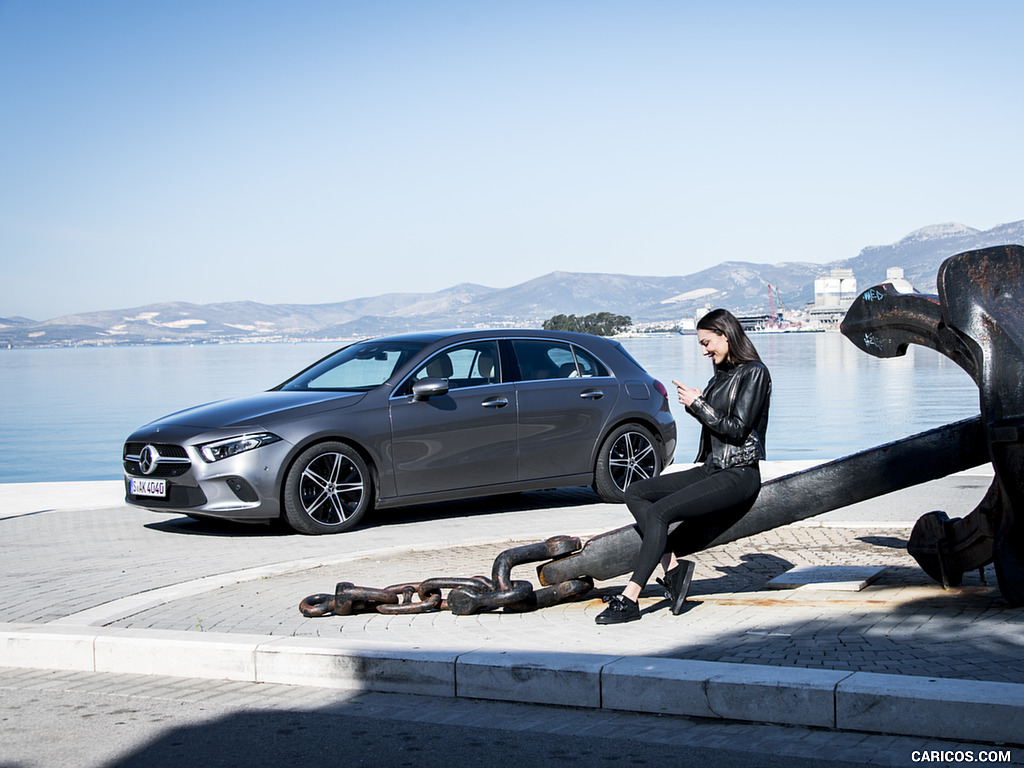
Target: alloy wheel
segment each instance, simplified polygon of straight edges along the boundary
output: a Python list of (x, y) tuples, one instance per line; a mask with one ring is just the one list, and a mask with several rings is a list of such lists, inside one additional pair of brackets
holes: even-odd
[(364, 481), (360, 470), (348, 456), (335, 452), (324, 452), (310, 461), (302, 471), (298, 486), (299, 498), (305, 513), (312, 519), (324, 525), (340, 525), (356, 513), (364, 492)]
[(637, 432), (630, 431), (624, 433), (617, 438), (610, 449), (608, 459), (608, 470), (614, 484), (623, 491), (634, 481), (651, 478), (658, 472), (658, 459), (655, 447), (646, 436)]

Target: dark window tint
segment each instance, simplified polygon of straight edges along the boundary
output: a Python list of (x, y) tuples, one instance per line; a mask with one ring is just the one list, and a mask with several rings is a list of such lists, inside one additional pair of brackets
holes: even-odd
[(580, 377), (591, 377), (608, 376), (610, 375), (607, 369), (600, 360), (594, 357), (588, 352), (580, 347), (574, 345), (573, 349), (575, 353)]
[(564, 342), (544, 340), (520, 340), (512, 340), (513, 347), (522, 379), (528, 381), (578, 377), (579, 373), (571, 345)]

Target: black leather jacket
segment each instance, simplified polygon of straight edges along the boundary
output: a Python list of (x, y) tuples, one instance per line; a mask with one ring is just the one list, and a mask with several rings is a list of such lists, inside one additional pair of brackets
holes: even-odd
[(686, 410), (702, 424), (699, 452), (696, 461), (700, 463), (706, 461), (718, 468), (755, 465), (765, 458), (765, 438), (767, 429), (771, 389), (771, 379), (767, 368), (761, 363), (753, 361), (734, 366), (725, 364), (719, 368), (703, 392)]

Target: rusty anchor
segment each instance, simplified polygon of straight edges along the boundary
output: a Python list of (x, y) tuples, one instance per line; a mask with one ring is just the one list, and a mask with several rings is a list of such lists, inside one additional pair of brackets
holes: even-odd
[(911, 342), (929, 347), (949, 357), (970, 375), (980, 389), (980, 423), (988, 460), (994, 468), (994, 481), (980, 504), (963, 518), (950, 519), (943, 510), (921, 516), (914, 528), (907, 549), (927, 574), (945, 586), (959, 585), (965, 572), (993, 563), (1001, 593), (1012, 606), (1024, 606), (1024, 389), (1024, 246), (1007, 245), (959, 254), (946, 260), (940, 267), (937, 280), (938, 296), (900, 295), (888, 284), (862, 294), (849, 310), (841, 331), (862, 350), (879, 357), (903, 355)]

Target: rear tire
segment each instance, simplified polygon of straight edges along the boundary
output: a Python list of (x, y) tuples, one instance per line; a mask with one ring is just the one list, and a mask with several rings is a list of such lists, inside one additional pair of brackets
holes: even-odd
[(372, 505), (373, 493), (372, 477), (362, 456), (350, 446), (339, 442), (326, 442), (314, 446), (301, 453), (289, 471), (284, 485), (284, 507), (286, 522), (299, 533), (315, 535), (338, 533), (349, 530), (360, 522)]
[(638, 424), (625, 424), (612, 431), (602, 444), (596, 462), (593, 488), (603, 501), (620, 504), (624, 499), (624, 490), (635, 481), (656, 476), (663, 470), (663, 464), (657, 441), (648, 429)]

